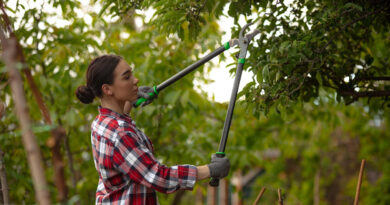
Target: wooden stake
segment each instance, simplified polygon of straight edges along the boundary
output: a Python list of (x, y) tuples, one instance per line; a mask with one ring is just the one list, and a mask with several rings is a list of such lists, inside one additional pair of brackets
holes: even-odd
[(253, 205), (257, 205), (263, 194), (266, 188), (264, 187), (263, 186), (258, 195), (259, 196), (257, 196), (255, 201)]
[(278, 191), (279, 205), (283, 205), (283, 200), (281, 196), (281, 190), (279, 187), (278, 190), (276, 191)]
[(361, 186), (362, 180), (365, 164), (365, 160), (363, 159), (361, 163), (359, 175), (358, 182), (356, 190), (354, 205), (358, 205), (359, 201), (360, 188)]

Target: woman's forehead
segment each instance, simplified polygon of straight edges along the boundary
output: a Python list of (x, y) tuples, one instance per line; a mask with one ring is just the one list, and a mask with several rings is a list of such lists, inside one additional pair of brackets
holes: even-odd
[(126, 61), (122, 60), (121, 60), (118, 64), (114, 72), (117, 75), (121, 75), (126, 72), (128, 71), (132, 71), (132, 68), (128, 65)]

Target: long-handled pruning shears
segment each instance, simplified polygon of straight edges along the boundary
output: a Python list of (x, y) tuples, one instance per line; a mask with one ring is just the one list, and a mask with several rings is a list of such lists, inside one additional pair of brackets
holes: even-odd
[[(253, 23), (247, 23), (241, 30), (239, 34), (239, 39), (232, 39), (228, 42), (214, 51), (193, 64), (189, 66), (170, 78), (159, 85), (153, 87), (154, 92), (148, 94), (152, 97), (159, 94), (158, 93), (162, 90), (183, 77), (189, 73), (223, 52), (236, 45), (239, 45), (240, 51), (238, 58), (238, 62), (237, 69), (232, 91), (227, 113), (224, 124), (223, 132), (222, 135), (218, 151), (216, 154), (217, 157), (225, 157), (225, 149), (234, 109), (238, 90), (240, 82), (246, 55), (248, 46), (250, 42), (256, 35), (261, 32), (257, 29), (250, 33), (244, 36), (244, 31)], [(212, 178), (209, 183), (210, 185), (215, 187), (219, 185), (219, 178)], [(148, 99), (141, 98), (133, 105), (137, 107)]]
[[(217, 157), (225, 157), (225, 149), (232, 118), (233, 113), (235, 105), (237, 94), (242, 73), (248, 46), (249, 43), (253, 38), (256, 35), (261, 32), (258, 29), (249, 34), (243, 36), (245, 29), (253, 23), (249, 23), (244, 26), (241, 30), (239, 34), (239, 40), (238, 44), (240, 48), (240, 52), (238, 58), (238, 63), (234, 82), (230, 100), (227, 113), (224, 124), (223, 132), (220, 143), (219, 148), (217, 154), (216, 152)], [(219, 179), (216, 178), (212, 178), (209, 183), (210, 185), (215, 187), (219, 185)]]

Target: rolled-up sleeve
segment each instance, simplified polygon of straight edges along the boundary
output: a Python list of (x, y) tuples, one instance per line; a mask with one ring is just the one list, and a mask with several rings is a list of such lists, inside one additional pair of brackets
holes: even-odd
[(116, 141), (113, 156), (114, 166), (121, 172), (129, 176), (131, 180), (160, 192), (165, 193), (172, 193), (179, 189), (193, 190), (196, 180), (197, 170), (195, 166), (191, 165), (179, 165), (168, 167), (159, 163), (155, 158), (152, 153), (144, 144), (137, 140), (138, 138), (135, 133), (134, 133), (128, 131), (120, 133), (120, 138)]

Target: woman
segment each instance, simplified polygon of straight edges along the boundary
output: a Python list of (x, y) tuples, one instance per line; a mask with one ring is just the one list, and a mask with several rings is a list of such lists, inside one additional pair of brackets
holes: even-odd
[(228, 175), (230, 164), (227, 158), (218, 158), (213, 155), (210, 164), (201, 166), (185, 165), (180, 165), (169, 167), (163, 165), (158, 162), (153, 153), (153, 145), (147, 136), (137, 128), (134, 122), (128, 114), (132, 106), (139, 96), (148, 97), (147, 92), (152, 91), (150, 87), (137, 88), (138, 79), (134, 76), (131, 68), (120, 56), (112, 55), (104, 55), (94, 59), (89, 65), (86, 75), (87, 86), (79, 86), (75, 94), (81, 102), (86, 104), (91, 103), (96, 96), (100, 98), (99, 114), (92, 123), (91, 130), (91, 140), (95, 166), (99, 174), (99, 181), (96, 194), (96, 204), (158, 204), (155, 190), (164, 193), (171, 193), (181, 189), (192, 190), (196, 181), (211, 177), (216, 178), (222, 178)]

